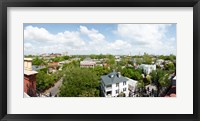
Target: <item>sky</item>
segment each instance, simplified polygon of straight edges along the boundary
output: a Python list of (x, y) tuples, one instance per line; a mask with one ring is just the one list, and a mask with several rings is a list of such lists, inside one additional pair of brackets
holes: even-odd
[(66, 52), (70, 55), (78, 55), (101, 54), (126, 55), (143, 55), (143, 53), (158, 55), (167, 55), (172, 54), (176, 55), (176, 24), (114, 24), (116, 23), (110, 24), (51, 24), (43, 23), (41, 24), (24, 24), (24, 54), (27, 55), (31, 54), (36, 55), (46, 53), (61, 53), (61, 54)]

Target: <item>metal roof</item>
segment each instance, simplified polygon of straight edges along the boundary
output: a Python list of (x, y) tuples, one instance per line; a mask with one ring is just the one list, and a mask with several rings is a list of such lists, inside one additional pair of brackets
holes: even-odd
[(117, 72), (113, 72), (107, 75), (101, 76), (101, 78), (104, 84), (107, 85), (118, 83), (126, 81), (127, 81), (129, 80), (121, 75), (119, 75), (119, 77)]

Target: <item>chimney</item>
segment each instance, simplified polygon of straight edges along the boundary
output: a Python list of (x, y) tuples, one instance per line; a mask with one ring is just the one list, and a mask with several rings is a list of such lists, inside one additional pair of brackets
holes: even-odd
[(32, 71), (32, 59), (30, 58), (24, 58), (24, 70)]
[(117, 77), (121, 77), (121, 73), (119, 72), (117, 72)]

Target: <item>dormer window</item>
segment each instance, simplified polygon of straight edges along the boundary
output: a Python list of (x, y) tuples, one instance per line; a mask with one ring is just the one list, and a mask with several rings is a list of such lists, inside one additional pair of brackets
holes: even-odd
[(114, 76), (114, 74), (112, 74), (108, 75), (109, 78), (113, 78)]

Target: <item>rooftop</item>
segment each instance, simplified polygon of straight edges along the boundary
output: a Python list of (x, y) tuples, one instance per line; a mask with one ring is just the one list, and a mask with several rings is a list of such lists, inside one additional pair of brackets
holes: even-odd
[(39, 73), (35, 71), (24, 70), (24, 74), (30, 76), (28, 75), (33, 75)]
[(32, 58), (24, 58), (24, 61), (32, 61)]
[(107, 75), (101, 76), (101, 78), (104, 84), (107, 85), (118, 83), (126, 81), (128, 81), (128, 79), (122, 76), (118, 73), (117, 72), (113, 72)]

